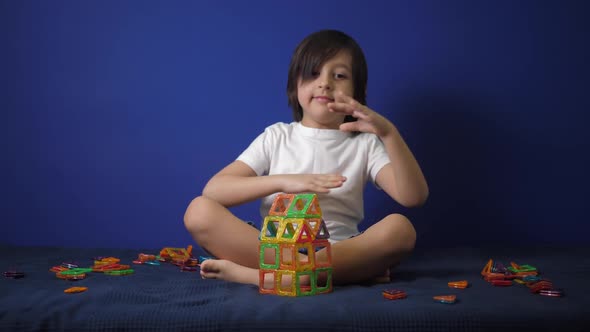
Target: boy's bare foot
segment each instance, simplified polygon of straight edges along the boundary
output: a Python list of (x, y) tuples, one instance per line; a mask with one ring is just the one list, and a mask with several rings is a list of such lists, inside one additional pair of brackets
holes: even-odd
[(201, 263), (200, 268), (200, 274), (203, 279), (219, 279), (231, 282), (234, 282), (259, 286), (259, 270), (246, 267), (227, 260), (208, 259)]

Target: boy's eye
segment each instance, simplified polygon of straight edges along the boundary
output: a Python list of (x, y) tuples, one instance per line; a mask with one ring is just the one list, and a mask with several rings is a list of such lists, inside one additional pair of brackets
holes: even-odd
[(340, 79), (346, 79), (347, 77), (347, 75), (345, 74), (340, 73), (336, 73), (334, 76), (335, 78)]
[(313, 76), (311, 77), (315, 77), (319, 76), (319, 72), (317, 71), (312, 71), (311, 75)]

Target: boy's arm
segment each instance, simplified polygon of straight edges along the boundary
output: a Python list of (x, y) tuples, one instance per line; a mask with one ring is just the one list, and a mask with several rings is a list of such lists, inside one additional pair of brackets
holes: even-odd
[(216, 201), (227, 207), (249, 202), (276, 192), (280, 191), (280, 186), (279, 181), (271, 176), (257, 176), (253, 169), (243, 162), (239, 161), (234, 161), (220, 171), (210, 179), (203, 190), (203, 195)]
[(383, 167), (378, 173), (376, 177), (376, 183), (395, 200), (402, 205), (408, 207), (412, 207), (421, 206), (426, 200), (429, 194), (428, 185), (416, 159), (394, 125), (392, 124), (386, 135), (379, 137), (384, 145), (391, 162)]
[(211, 178), (203, 190), (203, 195), (214, 200), (227, 207), (233, 206), (245, 203), (279, 192), (299, 193), (304, 192), (327, 193), (333, 188), (340, 187), (347, 179), (340, 174), (286, 174), (258, 176), (252, 168), (242, 161), (234, 161)]
[(389, 196), (402, 205), (408, 207), (420, 206), (425, 202), (429, 194), (428, 185), (416, 160), (395, 126), (389, 120), (352, 98), (339, 92), (335, 97), (335, 102), (327, 104), (330, 111), (354, 116), (358, 121), (344, 123), (340, 125), (340, 130), (347, 131), (356, 131), (372, 133), (378, 136), (384, 145), (391, 162), (383, 167), (378, 173), (375, 180), (378, 186), (382, 188)]

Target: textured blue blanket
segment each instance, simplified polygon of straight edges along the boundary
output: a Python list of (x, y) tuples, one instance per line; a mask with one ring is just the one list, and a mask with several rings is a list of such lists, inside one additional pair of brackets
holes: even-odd
[[(590, 330), (590, 288), (588, 284), (590, 269), (590, 248), (511, 248), (491, 249), (461, 248), (418, 251), (400, 266), (389, 284), (359, 285), (335, 288), (333, 293), (308, 297), (292, 298), (259, 294), (256, 287), (215, 280), (202, 280), (197, 272), (182, 272), (175, 266), (167, 263), (157, 266), (130, 264), (140, 252), (158, 253), (160, 249), (148, 250), (46, 248), (0, 246), (0, 270), (20, 270), (27, 275), (20, 279), (0, 278), (0, 331), (7, 331), (229, 331), (235, 330), (278, 331), (437, 331), (561, 331)], [(508, 287), (495, 287), (484, 281), (479, 273), (489, 258), (508, 264), (512, 261), (536, 266), (544, 277), (552, 280), (555, 286), (564, 290), (566, 295), (560, 299), (532, 294), (527, 287), (518, 284)], [(127, 276), (112, 276), (91, 272), (86, 279), (74, 282), (59, 279), (48, 269), (65, 261), (75, 261), (84, 266), (90, 266), (94, 256), (114, 256), (135, 269), (135, 273)], [(390, 301), (383, 298), (381, 292), (386, 289), (399, 289), (407, 292), (408, 298)], [(433, 301), (432, 296), (456, 294), (456, 304), (443, 304)], [(466, 289), (450, 289), (447, 282), (467, 279), (471, 285)], [(76, 294), (67, 294), (62, 291), (71, 286), (86, 286), (88, 291)]]

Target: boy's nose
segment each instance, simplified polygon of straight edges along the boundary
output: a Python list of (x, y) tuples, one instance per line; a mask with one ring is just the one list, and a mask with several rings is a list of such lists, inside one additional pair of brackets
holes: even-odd
[(320, 78), (318, 81), (318, 87), (321, 88), (326, 89), (330, 89), (331, 87), (331, 83), (329, 79), (327, 78)]

